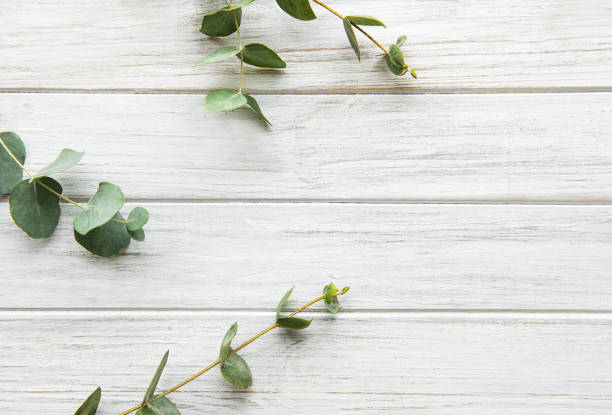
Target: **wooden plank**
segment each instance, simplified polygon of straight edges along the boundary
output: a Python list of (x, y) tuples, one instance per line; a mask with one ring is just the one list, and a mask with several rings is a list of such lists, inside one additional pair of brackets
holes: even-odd
[(47, 94), (0, 94), (4, 129), (17, 131), (27, 143), (29, 165), (35, 170), (52, 160), (63, 146), (88, 152), (79, 166), (61, 177), (66, 193), (82, 197), (91, 195), (103, 179), (121, 185), (129, 199), (205, 199), (362, 200), (482, 200), (527, 201), (550, 200), (604, 202), (612, 201), (612, 142), (607, 134), (612, 128), (612, 94), (608, 93), (554, 94), (378, 96), (265, 96), (261, 103), (275, 124), (269, 131), (246, 109), (232, 114), (212, 114), (203, 109), (203, 95)]
[[(334, 91), (423, 91), (442, 90), (567, 87), (612, 87), (612, 73), (609, 66), (612, 55), (612, 6), (608, 0), (585, 0), (579, 5), (561, 0), (542, 2), (520, 0), (486, 3), (479, 1), (418, 1), (406, 6), (405, 0), (373, 1), (369, 0), (334, 0), (329, 3), (343, 13), (377, 15), (389, 25), (388, 30), (374, 28), (371, 32), (385, 44), (391, 44), (398, 35), (405, 34), (410, 39), (405, 49), (408, 62), (417, 69), (421, 77), (418, 81), (396, 77), (388, 72), (378, 50), (361, 35), (364, 59), (359, 64), (351, 51), (339, 19), (317, 7), (320, 18), (313, 22), (299, 22), (287, 16), (271, 0), (245, 8), (243, 30), (245, 42), (262, 42), (277, 50), (288, 63), (288, 69), (277, 74), (248, 67), (245, 84), (248, 90), (325, 92)], [(237, 86), (238, 66), (235, 61), (203, 68), (193, 65), (202, 57), (221, 46), (235, 42), (235, 38), (219, 40), (208, 39), (197, 31), (203, 14), (222, 6), (223, 2), (203, 2), (199, 0), (153, 0), (148, 2), (117, 0), (100, 1), (43, 0), (34, 2), (14, 1), (4, 3), (2, 9), (2, 36), (0, 40), (0, 88), (48, 88), (113, 89), (131, 88), (204, 89)]]
[[(306, 333), (272, 332), (240, 353), (250, 364), (254, 377), (254, 386), (247, 393), (224, 383), (216, 369), (172, 396), (184, 414), (215, 412), (227, 414), (311, 414), (315, 412), (369, 414), (376, 412), (403, 414), (413, 412), (435, 414), (506, 414), (527, 413), (545, 415), (610, 414), (612, 365), (609, 358), (612, 324), (611, 315), (435, 314), (372, 314), (350, 313), (333, 316), (314, 314), (315, 320)], [(195, 372), (217, 357), (219, 343), (229, 325), (239, 320), (238, 342), (244, 340), (269, 324), (274, 313), (132, 312), (39, 313), (0, 313), (0, 330), (3, 334), (0, 357), (0, 412), (9, 414), (71, 413), (98, 384), (103, 390), (101, 409), (104, 414), (117, 413), (140, 401), (159, 359), (167, 348), (172, 352), (159, 389), (168, 388)]]
[(147, 242), (133, 243), (123, 256), (110, 260), (93, 257), (73, 241), (71, 227), (76, 208), (63, 205), (64, 215), (55, 236), (47, 241), (33, 241), (14, 226), (6, 212), (0, 218), (0, 249), (4, 279), (0, 299), (2, 308), (114, 308), (274, 308), (283, 291), (295, 284), (301, 292), (319, 292), (330, 280), (355, 288), (347, 304), (358, 309), (570, 309), (609, 310), (612, 301), (610, 241), (612, 206), (420, 205), (382, 204), (177, 204), (143, 204), (153, 215), (147, 227)]

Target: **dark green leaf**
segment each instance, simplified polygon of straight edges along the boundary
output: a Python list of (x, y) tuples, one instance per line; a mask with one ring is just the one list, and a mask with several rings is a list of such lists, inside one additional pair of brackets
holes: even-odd
[(136, 413), (136, 415), (180, 415), (179, 411), (176, 407), (170, 400), (165, 397), (162, 397), (150, 403), (145, 405), (139, 409)]
[(397, 75), (401, 76), (405, 74), (408, 70), (407, 65), (405, 64), (403, 55), (399, 47), (395, 43), (389, 47), (389, 53), (385, 57), (386, 62), (391, 72)]
[(63, 149), (57, 158), (51, 163), (39, 171), (39, 173), (35, 174), (31, 180), (31, 181), (39, 178), (44, 177), (63, 172), (69, 169), (75, 165), (80, 161), (84, 154), (84, 152), (77, 152), (73, 150), (69, 149)]
[(214, 52), (210, 54), (195, 64), (199, 66), (219, 62), (230, 58), (240, 53), (240, 48), (233, 46), (228, 46), (221, 48)]
[(233, 11), (227, 11), (222, 9), (218, 11), (204, 16), (200, 30), (203, 33), (209, 36), (218, 37), (225, 37), (237, 31), (237, 24), (240, 25), (242, 12), (240, 8)]
[[(104, 257), (108, 257), (116, 255), (123, 249), (129, 245), (130, 241), (130, 237), (127, 232), (125, 224), (116, 222), (111, 220), (104, 225), (94, 229), (85, 235), (82, 235), (76, 231), (74, 232), (75, 240), (86, 249), (94, 254)], [(124, 222), (124, 219), (118, 212), (113, 218)]]
[(154, 375), (147, 389), (143, 399), (143, 403), (149, 403), (153, 397), (161, 376), (167, 362), (169, 354), (169, 351), (166, 351), (156, 370)]
[(127, 226), (127, 231), (136, 231), (142, 229), (149, 219), (150, 215), (148, 211), (144, 208), (140, 207), (136, 207), (129, 213)]
[(269, 68), (285, 68), (286, 64), (275, 52), (266, 46), (259, 43), (252, 43), (245, 46), (242, 52), (242, 58), (245, 63), (258, 67)]
[[(22, 168), (14, 161), (4, 147), (5, 146), (0, 145), (0, 193), (4, 194), (9, 193), (16, 184), (22, 180), (23, 174)], [(24, 144), (17, 134), (10, 132), (0, 132), (0, 138), (10, 151), (20, 162), (23, 166), (25, 162), (26, 153)]]
[(83, 403), (77, 410), (74, 415), (95, 415), (101, 398), (101, 389), (99, 386), (94, 392), (90, 394), (86, 400)]
[(408, 38), (404, 35), (403, 35), (399, 37), (398, 38), (396, 41), (396, 45), (400, 47), (404, 45), (407, 39)]
[[(26, 179), (17, 184), (10, 193), (9, 200), (9, 205), (11, 216), (18, 227), (31, 237), (37, 239), (50, 237), (56, 228), (60, 217), (61, 212), (59, 204), (59, 197), (45, 188), (37, 181), (31, 183)], [(52, 178), (46, 177), (38, 180), (61, 195), (62, 192), (62, 186)]]
[(75, 231), (82, 235), (86, 235), (90, 231), (107, 223), (121, 208), (124, 204), (124, 196), (120, 188), (113, 184), (106, 182), (101, 182), (97, 192), (89, 202), (87, 207), (73, 221)]
[(135, 231), (126, 230), (131, 239), (135, 240), (136, 241), (141, 242), (145, 240), (145, 232), (143, 229), (139, 229)]
[(308, 320), (300, 318), (294, 317), (283, 317), (277, 319), (277, 324), (282, 327), (287, 329), (298, 330), (306, 328), (311, 324), (312, 320)]
[(221, 364), (223, 364), (227, 358), (230, 352), (231, 348), (231, 343), (235, 336), (237, 332), (237, 322), (235, 322), (228, 330), (225, 335), (222, 341), (220, 348), (220, 352), (219, 357), (221, 361)]
[(247, 100), (247, 104), (253, 109), (260, 119), (264, 121), (267, 125), (272, 125), (270, 121), (266, 118), (261, 109), (257, 101), (251, 95), (245, 94), (245, 96)]
[(295, 287), (293, 287), (288, 291), (286, 292), (277, 305), (276, 318), (278, 320), (283, 309), (291, 295)]
[(360, 60), (360, 50), (359, 45), (354, 32), (353, 27), (350, 21), (346, 16), (343, 20), (343, 24), (348, 38), (351, 46), (356, 54), (359, 60)]
[(315, 14), (311, 7), (309, 0), (276, 0), (278, 5), (288, 14), (297, 19), (302, 20), (312, 20), (316, 18)]
[(346, 16), (346, 18), (350, 20), (353, 24), (359, 25), (370, 26), (379, 26), (386, 27), (384, 23), (378, 19), (374, 18), (375, 17), (363, 16)]
[(236, 386), (246, 388), (252, 385), (252, 374), (247, 364), (242, 357), (235, 353), (230, 355), (220, 367), (222, 375), (227, 382)]
[(211, 92), (206, 96), (205, 102), (206, 106), (209, 110), (214, 112), (229, 111), (239, 108), (247, 104), (247, 98), (242, 94), (236, 91), (224, 89), (219, 89)]
[(230, 7), (226, 7), (222, 10), (227, 10), (227, 11), (240, 9), (240, 8), (249, 4), (253, 2), (255, 0), (241, 0), (234, 4), (233, 3)]

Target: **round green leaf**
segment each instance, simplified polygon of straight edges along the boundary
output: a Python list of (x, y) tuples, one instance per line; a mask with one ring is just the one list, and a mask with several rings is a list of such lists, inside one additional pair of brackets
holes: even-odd
[(77, 152), (73, 150), (69, 149), (63, 149), (57, 158), (51, 163), (39, 171), (31, 180), (32, 181), (38, 178), (44, 177), (63, 172), (69, 169), (78, 163), (82, 158), (85, 152)]
[(404, 75), (408, 70), (407, 65), (405, 64), (403, 55), (400, 49), (396, 44), (392, 44), (389, 49), (389, 53), (385, 57), (387, 65), (393, 74), (401, 76)]
[(351, 46), (356, 54), (359, 60), (360, 60), (360, 50), (359, 45), (354, 32), (353, 27), (350, 21), (346, 16), (343, 20), (343, 25)]
[(312, 20), (316, 18), (315, 14), (311, 7), (309, 0), (276, 0), (278, 5), (288, 14), (297, 19), (302, 20)]
[(135, 240), (136, 241), (141, 242), (145, 240), (145, 232), (143, 229), (139, 229), (135, 231), (126, 230), (131, 239)]
[(286, 67), (286, 63), (272, 50), (263, 44), (257, 43), (252, 43), (245, 46), (242, 52), (242, 58), (245, 63), (258, 67), (269, 68), (276, 68), (278, 69)]
[(227, 382), (236, 386), (246, 388), (252, 385), (252, 374), (247, 364), (242, 357), (235, 353), (230, 355), (220, 367), (222, 375)]
[(145, 405), (138, 410), (135, 414), (138, 415), (180, 415), (179, 411), (173, 403), (166, 397), (163, 397)]
[(226, 46), (215, 51), (196, 63), (197, 66), (199, 66), (219, 62), (225, 60), (240, 53), (240, 48), (233, 46)]
[(277, 319), (277, 324), (281, 327), (288, 329), (295, 330), (299, 330), (307, 328), (311, 324), (312, 320), (308, 320), (300, 318), (294, 317), (285, 317)]
[(125, 201), (123, 193), (119, 187), (113, 184), (106, 182), (100, 182), (98, 190), (88, 203), (88, 207), (81, 212), (73, 221), (75, 231), (82, 235), (85, 235), (92, 230), (103, 225), (112, 219), (119, 210), (123, 206)]
[(234, 4), (233, 3), (230, 7), (226, 7), (222, 10), (232, 11), (230, 10), (236, 10), (253, 2), (255, 0), (241, 0)]
[(245, 96), (247, 100), (247, 104), (253, 109), (260, 119), (264, 121), (267, 125), (272, 125), (270, 121), (266, 118), (261, 109), (257, 101), (251, 95), (245, 94)]
[(207, 109), (214, 112), (229, 111), (239, 108), (247, 104), (247, 98), (242, 94), (233, 90), (221, 89), (210, 92), (206, 97), (205, 102)]
[[(50, 237), (53, 233), (58, 223), (61, 212), (59, 204), (59, 197), (43, 187), (38, 181), (30, 182), (26, 179), (17, 184), (10, 193), (9, 200), (9, 206), (11, 215), (16, 225), (24, 231), (29, 236), (37, 239)], [(58, 182), (51, 178), (46, 177), (38, 180), (61, 195), (62, 187)]]
[(136, 207), (128, 214), (127, 227), (127, 231), (136, 231), (142, 229), (149, 219), (150, 215), (148, 211), (144, 208), (140, 207)]
[(77, 410), (74, 415), (95, 415), (101, 398), (101, 389), (99, 386), (94, 392), (90, 394), (86, 400), (83, 403)]
[(227, 358), (230, 352), (231, 348), (231, 343), (237, 333), (237, 329), (238, 325), (236, 321), (228, 330), (225, 335), (222, 341), (220, 348), (220, 352), (219, 357), (221, 361), (221, 364), (223, 364)]
[[(124, 224), (110, 220), (105, 224), (92, 230), (85, 235), (81, 234), (75, 230), (74, 232), (75, 240), (82, 246), (93, 254), (104, 257), (110, 257), (116, 255), (129, 245), (131, 239)], [(118, 212), (113, 218), (124, 222), (124, 219)]]
[(240, 9), (229, 11), (222, 9), (218, 11), (204, 16), (200, 30), (204, 34), (214, 37), (224, 37), (236, 32), (237, 28), (236, 21), (240, 26), (242, 11)]
[(374, 18), (375, 17), (363, 16), (346, 16), (346, 18), (350, 20), (353, 24), (365, 26), (379, 26), (386, 27), (384, 23), (378, 19)]
[[(0, 144), (0, 193), (9, 193), (16, 184), (22, 180), (23, 174), (22, 168), (14, 161), (4, 147)], [(15, 157), (20, 161), (23, 166), (25, 162), (26, 153), (24, 144), (18, 135), (11, 132), (0, 132), (0, 137), (4, 143)]]

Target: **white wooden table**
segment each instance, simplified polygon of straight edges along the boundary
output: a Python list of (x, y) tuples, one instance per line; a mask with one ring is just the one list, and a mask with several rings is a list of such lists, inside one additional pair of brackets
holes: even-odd
[(200, 57), (231, 40), (211, 41), (196, 31), (202, 15), (220, 3), (201, 0), (6, 0), (0, 8), (0, 129), (18, 132), (26, 143), (31, 167), (40, 167), (65, 146), (88, 152), (79, 166), (61, 178), (67, 194), (86, 201), (102, 179), (121, 186), (132, 204), (144, 205), (152, 214), (145, 244), (134, 244), (113, 260), (95, 258), (73, 242), (70, 223), (75, 211), (67, 204), (57, 232), (49, 241), (32, 241), (11, 223), (5, 198), (0, 217), (0, 414), (70, 414), (98, 384), (104, 389), (100, 414), (115, 414), (139, 401), (164, 350), (172, 352), (160, 389), (173, 385), (216, 357), (221, 337), (232, 322), (239, 320), (241, 341), (273, 320), (272, 309), (286, 288), (297, 284), (294, 306), (317, 295), (328, 280), (353, 287), (343, 313), (334, 318), (317, 310), (308, 333), (289, 335), (274, 333), (244, 350), (255, 376), (253, 389), (245, 393), (225, 384), (217, 373), (207, 375), (173, 397), (185, 415), (209, 413), (240, 414), (612, 414), (612, 4), (609, 0), (537, 1), (329, 0), (340, 12), (376, 15), (391, 27), (375, 34), (388, 44), (401, 34), (408, 35), (407, 59), (422, 77), (417, 81), (388, 74), (375, 48), (363, 41), (363, 63), (356, 63), (338, 20), (319, 9), (316, 22), (299, 22), (283, 14), (271, 0), (260, 0), (245, 11), (243, 30), (246, 41), (260, 41), (279, 51), (289, 64), (281, 74), (247, 68), (246, 88), (257, 96), (274, 126), (268, 130), (247, 111), (215, 115), (204, 110), (204, 96), (211, 88), (236, 86), (238, 65), (227, 63), (205, 68), (193, 66)]

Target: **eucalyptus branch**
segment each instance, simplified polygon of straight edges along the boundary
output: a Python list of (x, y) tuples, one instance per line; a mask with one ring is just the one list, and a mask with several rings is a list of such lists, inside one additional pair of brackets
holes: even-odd
[[(157, 386), (168, 359), (169, 351), (165, 353), (157, 369), (141, 403), (119, 414), (124, 415), (137, 411), (136, 415), (181, 415), (176, 407), (166, 396), (176, 391), (215, 367), (220, 365), (220, 371), (224, 379), (229, 383), (246, 389), (252, 385), (252, 375), (248, 365), (244, 359), (236, 353), (267, 333), (277, 328), (283, 328), (293, 330), (299, 330), (307, 328), (313, 321), (300, 318), (294, 316), (320, 301), (324, 301), (328, 310), (333, 313), (337, 313), (340, 308), (338, 297), (345, 294), (349, 291), (349, 287), (344, 287), (341, 291), (332, 283), (324, 287), (322, 295), (307, 303), (285, 317), (280, 316), (294, 289), (290, 289), (281, 299), (277, 307), (275, 322), (238, 346), (234, 350), (230, 345), (236, 335), (238, 326), (237, 321), (228, 329), (221, 343), (219, 357), (201, 370), (173, 387), (158, 395), (154, 395)], [(74, 415), (95, 415), (101, 398), (101, 390), (99, 386), (85, 401)]]
[[(101, 182), (95, 195), (85, 206), (63, 195), (62, 185), (49, 176), (64, 172), (78, 163), (85, 153), (64, 148), (55, 160), (34, 175), (24, 166), (26, 153), (24, 144), (17, 134), (8, 132), (0, 133), (0, 193), (9, 193), (9, 207), (12, 219), (28, 236), (37, 239), (48, 238), (55, 232), (61, 213), (59, 203), (60, 199), (81, 209), (81, 213), (75, 217), (73, 224), (75, 240), (87, 250), (97, 255), (105, 257), (116, 255), (124, 248), (128, 246), (131, 240), (143, 241), (145, 237), (143, 228), (149, 218), (149, 212), (141, 207), (133, 208), (126, 221), (119, 212), (125, 202), (124, 194), (119, 187), (107, 182)], [(24, 171), (28, 178), (23, 179)]]
[[(225, 0), (227, 6), (203, 17), (200, 31), (208, 36), (217, 37), (225, 37), (237, 32), (238, 46), (227, 46), (217, 50), (199, 61), (196, 65), (205, 65), (223, 61), (236, 56), (240, 59), (240, 83), (238, 91), (226, 89), (217, 89), (207, 94), (205, 102), (208, 109), (215, 112), (229, 111), (248, 106), (252, 108), (261, 120), (270, 125), (269, 121), (264, 115), (257, 101), (251, 95), (243, 94), (244, 63), (257, 67), (282, 69), (286, 67), (286, 63), (271, 49), (259, 43), (254, 43), (243, 46), (240, 30), (240, 25), (243, 7), (255, 0), (239, 0), (234, 4), (229, 0)], [(383, 22), (373, 17), (357, 15), (344, 16), (322, 1), (318, 0), (311, 1), (324, 8), (342, 20), (344, 28), (350, 44), (358, 59), (361, 60), (361, 50), (354, 29), (358, 30), (384, 52), (385, 60), (390, 71), (395, 75), (402, 76), (409, 72), (413, 77), (417, 78), (416, 71), (405, 63), (405, 59), (400, 48), (407, 40), (407, 36), (401, 36), (387, 49), (361, 26), (377, 26), (386, 27)], [(293, 17), (300, 20), (312, 20), (316, 17), (309, 0), (275, 0), (281, 9)]]

